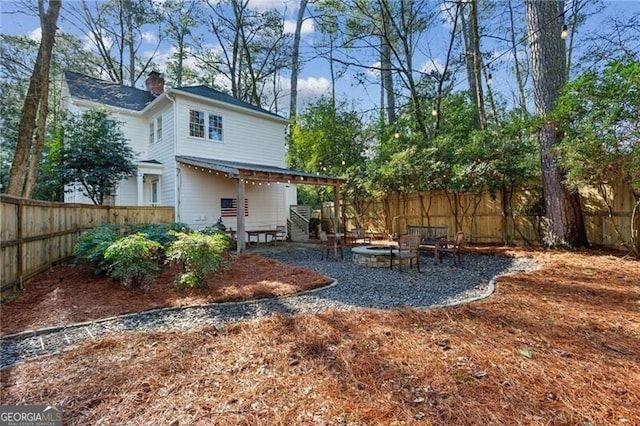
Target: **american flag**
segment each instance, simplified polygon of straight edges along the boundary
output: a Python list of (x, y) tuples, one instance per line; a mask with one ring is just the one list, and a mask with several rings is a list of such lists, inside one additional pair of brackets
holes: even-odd
[[(233, 217), (237, 216), (237, 198), (221, 198), (221, 217)], [(244, 204), (245, 202), (245, 216), (249, 216), (248, 207), (248, 201), (245, 197)]]

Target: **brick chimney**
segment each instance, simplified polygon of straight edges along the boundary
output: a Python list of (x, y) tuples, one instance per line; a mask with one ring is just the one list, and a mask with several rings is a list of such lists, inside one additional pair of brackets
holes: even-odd
[(162, 94), (164, 90), (164, 79), (161, 74), (155, 71), (151, 71), (148, 76), (146, 80), (146, 87), (149, 92), (155, 96)]

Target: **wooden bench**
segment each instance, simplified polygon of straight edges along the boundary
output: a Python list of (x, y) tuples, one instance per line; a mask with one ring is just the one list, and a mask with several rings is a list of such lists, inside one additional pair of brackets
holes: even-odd
[(419, 235), (420, 239), (420, 250), (435, 250), (438, 241), (444, 240), (448, 240), (448, 226), (444, 225), (427, 226), (419, 225), (407, 225), (407, 234), (414, 235)]

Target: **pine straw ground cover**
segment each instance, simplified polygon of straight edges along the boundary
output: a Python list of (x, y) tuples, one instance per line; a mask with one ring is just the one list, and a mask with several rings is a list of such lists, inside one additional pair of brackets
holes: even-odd
[(289, 317), (281, 315), (215, 329), (146, 333), (129, 332), (105, 337), (64, 353), (14, 366), (1, 372), (2, 404), (62, 404), (67, 424), (117, 424), (324, 425), (414, 424), (457, 425), (517, 424), (536, 425), (639, 425), (640, 417), (640, 263), (610, 253), (526, 252), (506, 249), (505, 255), (529, 255), (544, 265), (537, 271), (500, 277), (495, 294), (485, 301), (423, 312), (413, 310), (338, 312)]

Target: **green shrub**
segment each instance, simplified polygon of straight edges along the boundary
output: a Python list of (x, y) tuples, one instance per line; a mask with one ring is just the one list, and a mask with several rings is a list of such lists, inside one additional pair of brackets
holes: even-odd
[(175, 232), (170, 232), (173, 231), (171, 225), (167, 224), (142, 224), (134, 226), (131, 232), (145, 234), (147, 238), (153, 241), (160, 243), (165, 250), (176, 240)]
[(315, 235), (317, 236), (319, 231), (319, 226), (321, 225), (321, 221), (319, 218), (315, 217), (311, 217), (309, 220), (309, 231)]
[(157, 258), (162, 248), (160, 243), (148, 238), (144, 233), (136, 233), (119, 239), (113, 243), (105, 250), (104, 255), (105, 260), (109, 263), (108, 267), (109, 275), (113, 278), (125, 284), (134, 288), (140, 287), (146, 278), (150, 275), (159, 272)]
[(114, 225), (103, 224), (84, 232), (78, 239), (74, 247), (73, 254), (76, 260), (86, 260), (96, 265), (97, 273), (105, 272), (104, 251), (121, 236)]
[(222, 235), (227, 241), (227, 249), (236, 250), (236, 242), (230, 235), (226, 233), (226, 227), (222, 221), (221, 216), (216, 223), (199, 230), (200, 233), (206, 235)]
[(228, 247), (228, 239), (224, 234), (206, 235), (199, 233), (176, 233), (177, 239), (171, 246), (167, 252), (168, 260), (182, 264), (184, 271), (178, 278), (176, 285), (181, 288), (188, 287), (192, 288), (203, 286), (206, 275), (221, 271), (223, 266), (223, 256)]

